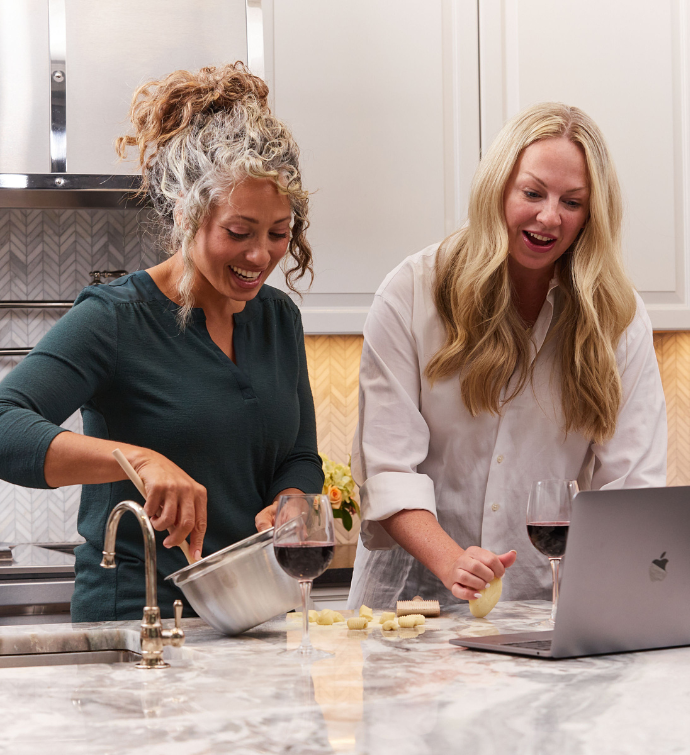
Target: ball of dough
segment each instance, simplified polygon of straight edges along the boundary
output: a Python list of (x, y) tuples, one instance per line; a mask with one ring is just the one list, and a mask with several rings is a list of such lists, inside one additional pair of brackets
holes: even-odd
[(373, 610), (365, 605), (362, 605), (359, 610), (359, 617), (367, 617), (369, 621), (373, 620)]
[(500, 598), (502, 590), (502, 579), (498, 577), (492, 580), (487, 588), (479, 591), (482, 597), (474, 600), (469, 600), (469, 605), (472, 615), (478, 618), (484, 618), (495, 606)]
[(409, 614), (411, 615), (402, 616), (398, 618), (399, 626), (406, 628), (412, 628), (425, 623), (425, 616), (418, 614)]
[(315, 610), (309, 610), (308, 615), (308, 619), (310, 623), (316, 623), (318, 620), (319, 613)]
[(380, 624), (383, 624), (390, 621), (395, 620), (396, 616), (395, 612), (383, 612), (381, 615), (380, 620)]
[(368, 625), (367, 617), (363, 616), (357, 617), (352, 617), (347, 620), (347, 625), (349, 629), (356, 630), (366, 629)]
[(332, 625), (334, 622), (331, 610), (325, 609), (318, 614), (317, 619), (317, 624), (322, 625)]
[(393, 619), (391, 620), (386, 620), (382, 625), (382, 631), (393, 631), (398, 629), (398, 623)]

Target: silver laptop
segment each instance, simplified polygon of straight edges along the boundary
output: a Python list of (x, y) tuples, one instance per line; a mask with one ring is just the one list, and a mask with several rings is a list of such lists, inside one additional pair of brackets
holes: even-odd
[(553, 630), (489, 636), (482, 638), (457, 638), (449, 642), (471, 649), (548, 658), (562, 658), (690, 645), (690, 486), (582, 492), (574, 500), (562, 576), (558, 610)]

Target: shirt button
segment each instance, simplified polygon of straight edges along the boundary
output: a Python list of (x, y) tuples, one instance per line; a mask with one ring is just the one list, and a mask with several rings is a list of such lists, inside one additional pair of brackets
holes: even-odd
[(497, 511), (499, 510), (500, 506), (498, 503), (493, 503), (491, 506), (492, 511), (496, 512)]
[(497, 461), (499, 464), (503, 462), (504, 458), (504, 456), (503, 455), (499, 455), (497, 458)]

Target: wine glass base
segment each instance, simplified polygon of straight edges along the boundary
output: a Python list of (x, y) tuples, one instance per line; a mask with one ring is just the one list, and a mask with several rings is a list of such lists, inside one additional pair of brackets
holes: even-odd
[(279, 652), (280, 655), (302, 662), (309, 662), (334, 657), (334, 653), (321, 650), (311, 646), (306, 648), (299, 647), (295, 649), (286, 649)]

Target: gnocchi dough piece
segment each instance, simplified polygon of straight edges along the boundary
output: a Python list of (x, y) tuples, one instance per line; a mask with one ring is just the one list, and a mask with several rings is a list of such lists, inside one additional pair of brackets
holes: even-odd
[(489, 587), (479, 591), (482, 597), (474, 600), (469, 601), (470, 612), (477, 618), (484, 618), (495, 606), (500, 598), (502, 590), (502, 579), (498, 577), (489, 582)]
[(357, 630), (366, 629), (368, 625), (367, 617), (363, 616), (357, 617), (352, 617), (347, 620), (348, 629)]
[(390, 612), (384, 611), (386, 612), (383, 612), (380, 618), (380, 624), (383, 624), (390, 621), (395, 620), (396, 616), (395, 612)]
[(334, 613), (328, 609), (325, 609), (318, 614), (317, 621), (316, 623), (319, 625), (332, 625), (334, 622), (332, 613)]
[(413, 628), (419, 625), (423, 625), (425, 622), (425, 617), (419, 614), (411, 614), (404, 616), (398, 617), (398, 622), (400, 627), (405, 628)]
[(333, 622), (336, 623), (343, 622), (345, 621), (344, 617), (340, 612), (334, 611), (333, 614)]
[(393, 631), (398, 629), (398, 622), (394, 619), (390, 619), (383, 622), (382, 627), (382, 631)]
[(316, 623), (318, 620), (319, 613), (315, 610), (309, 610), (308, 614), (310, 623)]
[(365, 605), (362, 605), (359, 610), (359, 617), (366, 617), (369, 621), (373, 621), (373, 610)]

